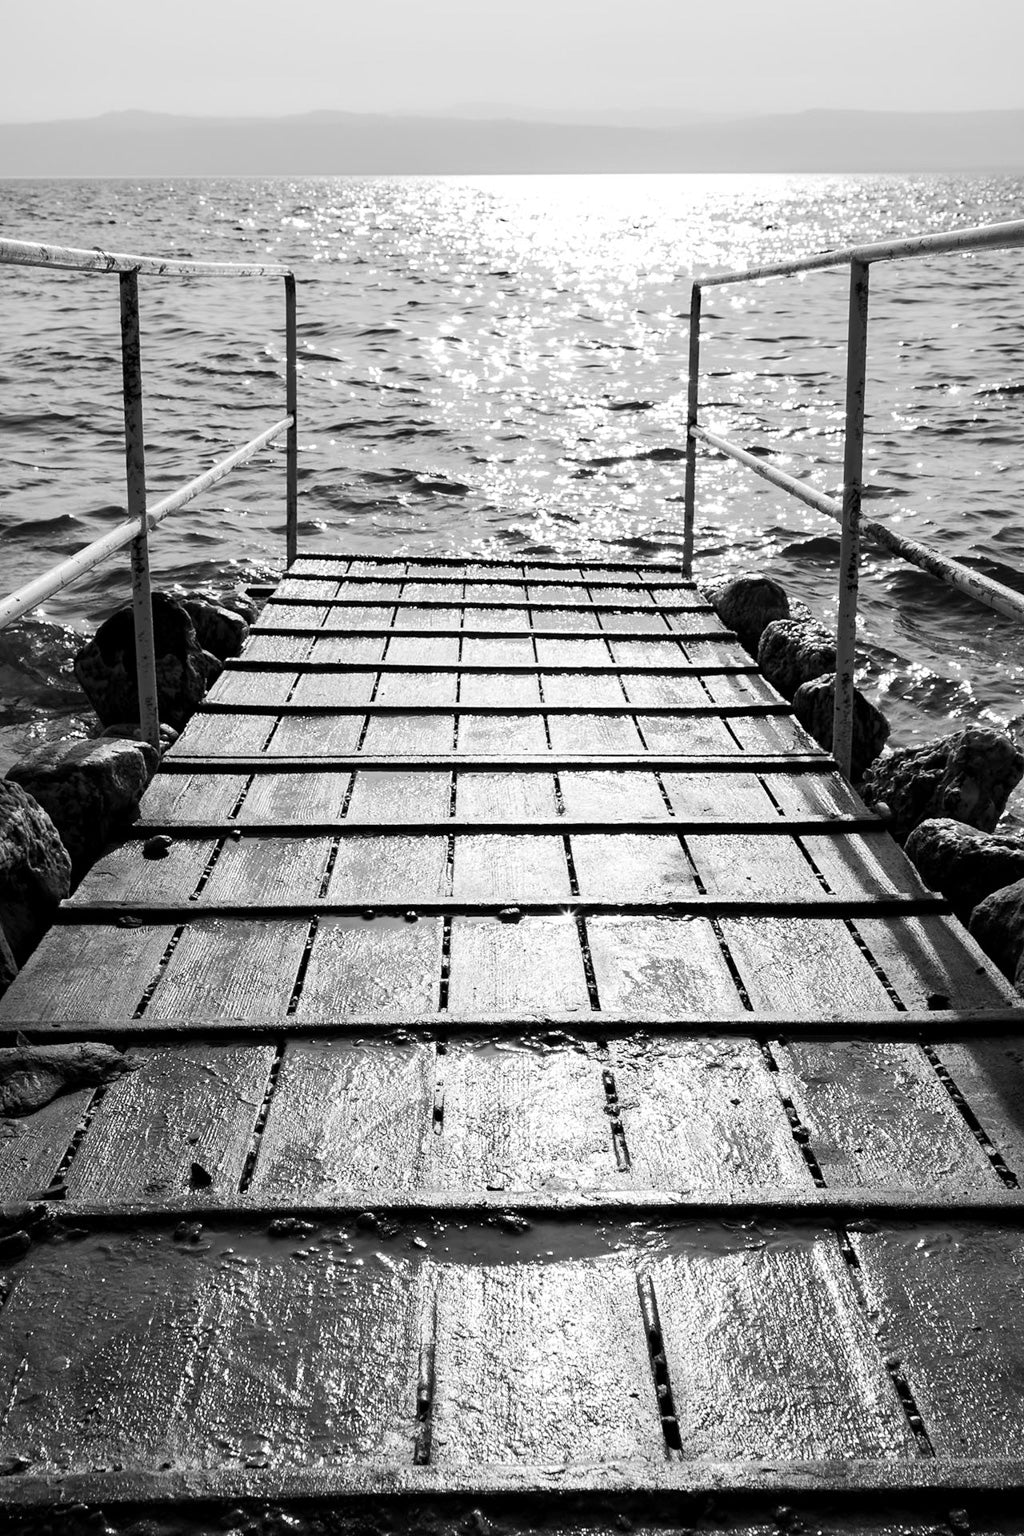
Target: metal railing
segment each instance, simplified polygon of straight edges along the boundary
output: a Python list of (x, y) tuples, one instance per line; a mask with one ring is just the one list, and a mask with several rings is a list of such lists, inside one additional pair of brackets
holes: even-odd
[[(232, 264), (158, 258), (75, 249), (0, 239), (0, 264), (119, 275), (123, 400), (128, 520), (0, 601), (0, 628), (25, 615), (46, 598), (61, 591), (125, 546), (131, 547), (131, 577), (141, 733), (157, 748), (160, 741), (148, 535), (152, 528), (254, 457), (260, 450), (286, 432), (286, 553), (290, 565), (297, 550), (297, 344), (295, 277), (288, 267), (275, 264)], [(286, 370), (286, 415), (196, 478), (150, 507), (147, 503), (138, 276), (163, 277), (283, 278), (285, 290)]]
[[(862, 531), (887, 549), (999, 613), (1024, 622), (1024, 596), (871, 519), (861, 518), (870, 266), (875, 263), (917, 257), (1024, 246), (1024, 220), (824, 252), (797, 260), (701, 278), (693, 284), (690, 315), (687, 444), (685, 479), (684, 569), (692, 573), (697, 447), (700, 443), (742, 464), (762, 478), (841, 523), (839, 602), (836, 629), (836, 678), (832, 752), (842, 772), (850, 776), (853, 733), (855, 645), (861, 540)], [(848, 266), (850, 271), (843, 477), (843, 495), (840, 503), (698, 424), (702, 289)]]

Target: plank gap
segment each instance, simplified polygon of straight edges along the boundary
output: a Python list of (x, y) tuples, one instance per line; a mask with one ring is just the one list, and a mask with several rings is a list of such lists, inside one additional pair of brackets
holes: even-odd
[(271, 1104), (280, 1074), (287, 1043), (286, 1037), (282, 1036), (277, 1043), (274, 1059), (269, 1070), (267, 1084), (254, 1125), (249, 1147), (239, 1182), (239, 1193), (245, 1194), (252, 1183), (259, 1155), (262, 1139), (269, 1115)]
[(157, 965), (156, 971), (151, 980), (144, 989), (140, 1000), (132, 1015), (133, 1020), (140, 1020), (144, 1015), (155, 991), (180, 940), (186, 930), (186, 926), (183, 922), (176, 927)]
[[(883, 1363), (917, 1446), (922, 1457), (934, 1458), (936, 1453), (919, 1407), (914, 1397), (903, 1369), (903, 1363), (890, 1352), (883, 1357)], [(866, 1287), (861, 1263), (851, 1241), (848, 1230), (841, 1228), (838, 1232), (839, 1246), (857, 1303), (871, 1326), (874, 1322), (873, 1311)]]
[(655, 1394), (665, 1445), (666, 1459), (681, 1460), (682, 1446), (676, 1406), (668, 1366), (656, 1294), (652, 1276), (640, 1273), (637, 1277), (638, 1296), (647, 1344)]
[(922, 1041), (921, 1048), (941, 1084), (978, 1143), (1000, 1181), (1008, 1188), (1016, 1189), (1020, 1187), (1020, 1179), (1009, 1167), (989, 1136), (960, 1089), (932, 1046)]

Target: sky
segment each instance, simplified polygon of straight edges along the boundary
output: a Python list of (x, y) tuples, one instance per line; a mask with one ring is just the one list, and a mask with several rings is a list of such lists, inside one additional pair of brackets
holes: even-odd
[(46, 5), (0, 0), (0, 122), (83, 117), (136, 108), (193, 115), (282, 115), (318, 109), (434, 113), (466, 107), (557, 114), (623, 113), (658, 119), (667, 113), (742, 114), (833, 107), (920, 111), (1024, 107), (1024, 0), (734, 0), (273, 0), (104, 0), (47, 0)]

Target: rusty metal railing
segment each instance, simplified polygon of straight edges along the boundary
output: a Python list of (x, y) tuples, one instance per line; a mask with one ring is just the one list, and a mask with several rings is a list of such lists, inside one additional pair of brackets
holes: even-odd
[[(141, 733), (159, 748), (159, 723), (148, 536), (151, 529), (245, 463), (282, 434), (286, 432), (286, 559), (290, 565), (297, 553), (297, 343), (295, 277), (288, 267), (275, 264), (233, 264), (157, 258), (68, 248), (0, 239), (0, 264), (104, 274), (119, 275), (123, 402), (128, 520), (0, 601), (0, 628), (25, 615), (46, 598), (67, 587), (126, 545), (131, 548), (131, 577)], [(139, 298), (139, 275), (163, 277), (283, 278), (285, 293), (286, 370), (286, 415), (183, 487), (150, 507), (147, 502)]]
[[(975, 572), (957, 560), (938, 553), (876, 521), (862, 518), (863, 464), (869, 284), (870, 266), (876, 262), (1024, 246), (1024, 220), (825, 252), (792, 261), (701, 278), (693, 284), (690, 317), (686, 471), (685, 478), (684, 569), (692, 572), (697, 448), (700, 443), (746, 466), (764, 479), (841, 523), (839, 602), (836, 630), (837, 663), (832, 751), (841, 770), (849, 777), (852, 753), (855, 649), (861, 538), (862, 531), (895, 554), (930, 573), (991, 609), (1024, 622), (1024, 595)], [(699, 382), (702, 289), (847, 266), (850, 271), (843, 484), (841, 503), (699, 425)]]

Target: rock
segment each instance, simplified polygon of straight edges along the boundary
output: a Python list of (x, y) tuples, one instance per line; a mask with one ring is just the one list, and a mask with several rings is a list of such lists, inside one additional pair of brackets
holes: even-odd
[(0, 993), (6, 990), (17, 974), (19, 967), (4, 933), (0, 926)]
[(28, 957), (40, 935), (51, 922), (58, 903), (68, 895), (70, 888), (71, 862), (51, 818), (20, 785), (0, 779), (0, 923), (14, 961), (19, 965)]
[[(179, 602), (159, 592), (153, 594), (153, 605), (159, 713), (161, 719), (179, 731), (193, 714), (210, 683), (219, 675), (221, 663), (199, 645), (192, 619)], [(131, 605), (124, 606), (103, 623), (93, 638), (75, 655), (74, 673), (104, 726), (139, 720), (133, 615)]]
[(10, 770), (7, 778), (27, 790), (49, 815), (71, 857), (73, 878), (80, 878), (120, 825), (137, 817), (140, 800), (158, 763), (157, 751), (144, 742), (109, 739), (52, 745), (35, 750)]
[(969, 922), (969, 931), (984, 951), (1006, 976), (1015, 978), (1024, 950), (1024, 877), (990, 894), (975, 907)]
[[(793, 708), (797, 719), (823, 748), (831, 751), (833, 742), (833, 717), (835, 694), (835, 674), (816, 677), (800, 685), (793, 697)], [(882, 750), (890, 733), (889, 723), (881, 712), (855, 688), (851, 776), (857, 781)]]
[(769, 623), (790, 617), (790, 606), (786, 592), (778, 582), (762, 575), (748, 573), (707, 588), (708, 596), (723, 623), (736, 633), (740, 641), (750, 654), (756, 657), (762, 633)]
[(223, 662), (240, 654), (249, 632), (249, 625), (241, 614), (204, 598), (186, 597), (179, 600), (182, 606), (192, 619), (198, 641), (202, 648)]
[(786, 698), (791, 699), (802, 684), (825, 674), (834, 674), (836, 669), (836, 652), (834, 638), (824, 626), (812, 620), (788, 619), (773, 621), (764, 628), (757, 654), (758, 663), (764, 678)]
[(24, 1116), (41, 1108), (61, 1094), (104, 1083), (133, 1069), (121, 1052), (105, 1044), (82, 1042), (73, 1044), (13, 1047), (0, 1050), (0, 1115), (10, 1117)]
[(929, 818), (918, 825), (907, 837), (905, 851), (928, 886), (946, 896), (960, 916), (965, 917), (982, 901), (994, 892), (1024, 877), (1024, 839), (1008, 834), (986, 833), (950, 818)]
[(923, 821), (934, 818), (949, 818), (988, 832), (994, 831), (1009, 796), (1024, 775), (1024, 756), (1005, 732), (977, 725), (917, 748), (900, 748), (878, 759), (866, 773), (860, 792), (870, 806), (883, 802), (889, 807), (892, 834), (902, 839)]
[[(98, 739), (113, 738), (142, 741), (143, 737), (141, 727), (138, 723), (126, 722), (119, 722), (103, 728), (98, 734)], [(166, 723), (161, 722), (159, 730), (162, 753), (178, 739), (179, 733)]]

